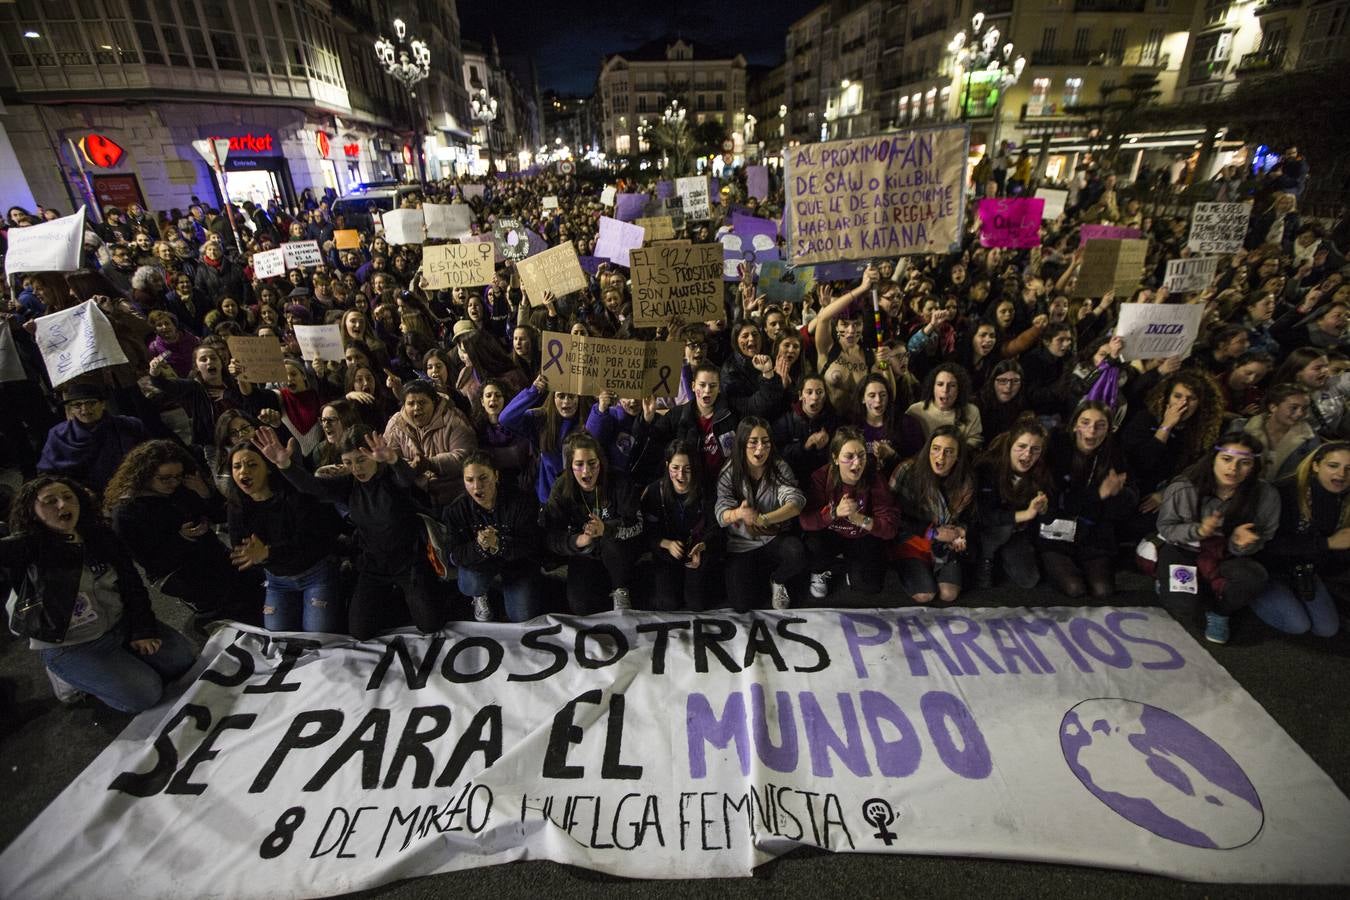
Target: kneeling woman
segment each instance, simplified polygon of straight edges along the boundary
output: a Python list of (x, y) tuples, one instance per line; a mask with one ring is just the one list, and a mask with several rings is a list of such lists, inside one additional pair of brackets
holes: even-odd
[(1276, 484), (1281, 500), (1280, 527), (1261, 555), (1272, 574), (1269, 584), (1251, 603), (1253, 612), (1267, 624), (1283, 633), (1300, 634), (1309, 632), (1324, 637), (1335, 635), (1340, 626), (1335, 600), (1327, 583), (1341, 588), (1350, 569), (1350, 442), (1338, 441), (1324, 444), (1301, 462), (1294, 473)]
[[(720, 524), (728, 530), (726, 574), (727, 598), (738, 612), (763, 607), (768, 599), (774, 609), (787, 609), (794, 602), (803, 603), (806, 577), (809, 569), (804, 545), (798, 536), (788, 530), (804, 506), (806, 497), (796, 484), (789, 466), (775, 453), (767, 420), (747, 416), (737, 425), (733, 455), (721, 471), (717, 483), (716, 513)], [(770, 595), (765, 597), (763, 587), (767, 581)]]
[(1251, 436), (1241, 434), (1222, 439), (1207, 455), (1167, 485), (1158, 515), (1157, 530), (1163, 544), (1158, 548), (1157, 575), (1164, 604), (1179, 621), (1186, 623), (1199, 610), (1205, 611), (1205, 639), (1215, 643), (1228, 643), (1231, 615), (1251, 602), (1266, 588), (1269, 573), (1254, 557), (1275, 533), (1279, 524), (1280, 502), (1277, 491), (1258, 477), (1261, 447)]
[(165, 686), (192, 667), (196, 654), (187, 638), (156, 621), (146, 589), (129, 554), (99, 519), (96, 501), (87, 489), (65, 476), (39, 476), (21, 487), (13, 502), (9, 537), (0, 541), (0, 562), (15, 587), (9, 607), (11, 630), (28, 638), (50, 674), (121, 712), (138, 713), (159, 703)]
[(867, 595), (882, 590), (886, 568), (884, 545), (895, 536), (900, 518), (892, 494), (878, 468), (878, 460), (868, 453), (863, 432), (850, 426), (836, 430), (829, 449), (831, 462), (813, 474), (801, 520), (812, 570), (810, 588), (812, 597), (820, 601), (828, 595), (832, 563), (841, 553), (847, 562), (847, 579), (850, 587)]
[(570, 611), (577, 616), (603, 611), (602, 598), (609, 597), (615, 612), (631, 609), (630, 589), (634, 565), (642, 550), (638, 538), (643, 528), (636, 500), (626, 480), (610, 478), (600, 444), (589, 433), (578, 429), (565, 439), (562, 450), (565, 471), (554, 481), (544, 514), (547, 548), (567, 561), (567, 598)]
[(967, 523), (973, 511), (975, 490), (969, 457), (973, 452), (965, 442), (957, 425), (941, 425), (932, 432), (918, 455), (900, 466), (892, 476), (890, 487), (901, 511), (900, 540), (890, 551), (904, 591), (917, 603), (927, 603), (936, 596), (944, 603), (954, 602), (960, 593), (962, 584), (961, 557), (967, 550)]
[(979, 523), (979, 559), (976, 577), (976, 588), (993, 587), (995, 562), (1001, 558), (1004, 573), (1017, 588), (1034, 588), (1039, 578), (1034, 539), (1038, 528), (1038, 519), (1046, 513), (1050, 506), (1051, 478), (1044, 452), (1047, 439), (1046, 430), (1034, 420), (1024, 420), (994, 440), (978, 468), (977, 512)]
[[(457, 581), (460, 592), (471, 599), (475, 621), (492, 621), (494, 616), (489, 591), (500, 577), (507, 618), (515, 623), (525, 621), (543, 612), (538, 559), (543, 543), (535, 497), (513, 489), (511, 481), (503, 486), (500, 472), (490, 451), (479, 449), (465, 459), (462, 472), (465, 493), (454, 500), (444, 513), (451, 555), (457, 567)], [(490, 381), (484, 386), (483, 396), (485, 401), (494, 382)]]
[(646, 488), (641, 498), (645, 537), (656, 570), (653, 587), (653, 607), (660, 611), (701, 611), (706, 608), (712, 592), (721, 587), (721, 562), (724, 538), (716, 519), (715, 498), (703, 483), (699, 451), (696, 446), (678, 438), (670, 442), (664, 454), (665, 474)]

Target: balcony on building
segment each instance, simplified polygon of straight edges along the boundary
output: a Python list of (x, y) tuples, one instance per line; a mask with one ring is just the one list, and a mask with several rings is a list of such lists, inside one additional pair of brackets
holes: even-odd
[(1146, 0), (1074, 0), (1074, 11), (1084, 13), (1133, 13), (1144, 12), (1146, 7)]
[(1032, 66), (1083, 66), (1128, 67), (1166, 69), (1170, 63), (1170, 55), (1147, 51), (1141, 48), (1120, 54), (1114, 54), (1106, 51), (1084, 52), (1073, 50), (1036, 50), (1032, 52), (1030, 62)]
[(1268, 15), (1274, 13), (1287, 11), (1300, 8), (1303, 4), (1303, 0), (1263, 0), (1265, 1), (1256, 6), (1254, 12), (1256, 16)]
[(1236, 70), (1240, 74), (1253, 74), (1280, 71), (1283, 67), (1285, 52), (1283, 48), (1269, 50), (1261, 50), (1245, 54), (1240, 57)]
[(1221, 59), (1199, 59), (1192, 62), (1188, 75), (1188, 84), (1198, 84), (1211, 81), (1221, 80), (1225, 76), (1229, 62), (1228, 58)]

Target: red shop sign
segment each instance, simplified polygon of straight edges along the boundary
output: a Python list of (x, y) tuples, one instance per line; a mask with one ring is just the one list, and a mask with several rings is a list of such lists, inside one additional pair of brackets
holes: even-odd
[(343, 151), (346, 156), (350, 158), (360, 157), (360, 147), (359, 143), (349, 143), (344, 145), (343, 146)]
[(330, 140), (327, 134), (321, 130), (315, 133), (316, 144), (321, 157), (328, 158), (330, 150)]
[(79, 142), (79, 147), (84, 157), (91, 165), (102, 168), (113, 168), (121, 161), (125, 153), (124, 149), (109, 137), (94, 132), (81, 138)]

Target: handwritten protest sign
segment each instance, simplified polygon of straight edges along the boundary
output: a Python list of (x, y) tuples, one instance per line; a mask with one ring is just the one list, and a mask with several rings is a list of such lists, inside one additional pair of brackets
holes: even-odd
[(1188, 355), (1198, 335), (1205, 308), (1203, 304), (1162, 304), (1122, 303), (1120, 308), (1116, 334), (1124, 338), (1123, 359), (1129, 360), (1165, 358)]
[(557, 196), (545, 196), (542, 200), (542, 208), (547, 210), (550, 209), (559, 209), (559, 201)]
[(35, 339), (53, 386), (57, 386), (88, 372), (129, 362), (119, 344), (112, 326), (94, 301), (90, 300), (82, 304), (37, 318)]
[(323, 255), (316, 240), (307, 240), (305, 241), (295, 241), (284, 243), (281, 248), (286, 269), (300, 269), (318, 267), (324, 265)]
[(674, 233), (673, 219), (669, 216), (649, 216), (636, 218), (633, 223), (644, 229), (646, 241), (650, 242), (674, 239)]
[(717, 244), (684, 245), (665, 244), (659, 247), (631, 250), (630, 255), (631, 262), (634, 324), (639, 327), (655, 327), (670, 324), (674, 317), (686, 322), (700, 322), (721, 319), (725, 314), (722, 296), (722, 247)]
[(601, 205), (610, 207), (614, 206), (617, 189), (613, 186), (607, 186), (602, 190), (601, 197)]
[(1035, 194), (1035, 198), (1045, 201), (1041, 216), (1046, 220), (1053, 220), (1062, 214), (1067, 201), (1068, 191), (1064, 190), (1048, 188), (1039, 188)]
[(438, 290), (485, 285), (491, 282), (495, 271), (493, 242), (485, 240), (454, 244), (429, 245), (424, 248), (422, 270), (429, 289)]
[(45, 271), (68, 272), (79, 270), (82, 264), (83, 236), (85, 225), (85, 207), (81, 206), (78, 211), (70, 215), (36, 225), (8, 228), (5, 258), (6, 275), (11, 276), (17, 273)]
[(385, 239), (392, 245), (411, 244), (422, 244), (426, 240), (424, 215), (421, 209), (398, 209), (384, 212), (382, 218)]
[(768, 167), (761, 165), (746, 166), (747, 192), (750, 196), (762, 201), (767, 199), (769, 190)]
[(1030, 248), (1040, 246), (1040, 229), (1043, 216), (1044, 200), (1032, 198), (1014, 198), (992, 199), (987, 198), (980, 201), (978, 212), (981, 224), (980, 241), (982, 248)]
[(1085, 246), (1091, 240), (1116, 239), (1133, 239), (1142, 237), (1142, 232), (1136, 228), (1122, 226), (1104, 225), (1095, 225), (1087, 224), (1080, 227), (1080, 246)]
[(286, 271), (285, 256), (281, 249), (261, 251), (253, 253), (251, 259), (255, 278), (262, 279), (283, 276)]
[(965, 169), (969, 130), (963, 126), (949, 126), (848, 140), (800, 145), (786, 151), (785, 183), (788, 214), (785, 230), (791, 259), (796, 265), (904, 254), (946, 252), (959, 242), (964, 214)]
[(1089, 241), (1083, 252), (1082, 263), (1075, 286), (1074, 295), (1081, 297), (1099, 297), (1111, 290), (1122, 296), (1130, 294), (1140, 283), (1147, 254), (1148, 241), (1144, 239), (1102, 239)]
[(526, 228), (518, 219), (505, 217), (498, 219), (494, 226), (494, 235), (505, 259), (516, 261), (526, 258), (530, 253), (530, 243)]
[(710, 214), (709, 185), (707, 176), (691, 176), (676, 178), (676, 194), (681, 198), (685, 215), (689, 218), (699, 220), (708, 218)]
[(360, 249), (361, 245), (361, 240), (360, 231), (356, 229), (340, 229), (334, 231), (334, 239), (335, 247), (340, 250), (353, 249)]
[(340, 362), (344, 360), (344, 352), (339, 323), (323, 325), (294, 325), (294, 332), (303, 358), (310, 361), (321, 360)]
[(466, 201), (475, 200), (484, 200), (486, 191), (486, 185), (480, 184), (464, 184), (460, 186), (460, 193)]
[(540, 374), (546, 377), (552, 390), (594, 396), (603, 391), (612, 391), (622, 398), (671, 397), (678, 391), (683, 360), (683, 345), (672, 341), (647, 342), (609, 339), (551, 332), (544, 332), (542, 340), (543, 352)]
[(558, 297), (586, 289), (587, 281), (572, 243), (568, 241), (516, 263), (526, 296), (533, 306), (544, 305), (544, 292), (549, 292)]
[(608, 259), (617, 264), (626, 267), (630, 266), (628, 251), (642, 247), (646, 232), (642, 227), (607, 217), (600, 217), (599, 229), (595, 255)]
[(1234, 253), (1243, 249), (1252, 208), (1252, 202), (1233, 203), (1198, 202), (1193, 206), (1187, 246), (1192, 252), (1205, 255)]
[(228, 336), (227, 342), (231, 355), (243, 370), (242, 379), (258, 384), (272, 382), (284, 384), (287, 379), (281, 344), (274, 336)]
[(620, 193), (616, 195), (615, 218), (621, 221), (630, 222), (642, 215), (649, 198), (646, 193)]
[(1203, 290), (1210, 285), (1216, 273), (1219, 257), (1211, 256), (1168, 260), (1163, 285), (1170, 293), (1183, 293)]
[(771, 260), (763, 263), (759, 271), (758, 290), (765, 295), (772, 304), (797, 304), (802, 302), (806, 296), (815, 286), (815, 267), (794, 267), (785, 261)]
[(459, 239), (469, 236), (472, 231), (472, 209), (466, 204), (439, 204), (427, 203), (422, 206), (426, 225), (426, 234), (429, 239)]

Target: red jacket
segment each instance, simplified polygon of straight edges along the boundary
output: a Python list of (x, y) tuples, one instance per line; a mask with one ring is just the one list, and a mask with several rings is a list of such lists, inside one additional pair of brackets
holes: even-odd
[[(812, 476), (805, 507), (800, 515), (801, 526), (808, 531), (831, 530), (843, 537), (853, 539), (867, 534), (884, 541), (892, 540), (897, 534), (899, 514), (893, 495), (883, 478), (874, 471), (869, 482), (845, 489), (843, 483), (836, 483), (827, 493), (827, 485), (831, 466), (827, 464), (816, 470)], [(846, 492), (858, 500), (861, 514), (873, 518), (873, 529), (867, 532), (845, 519), (834, 517), (834, 510)]]

